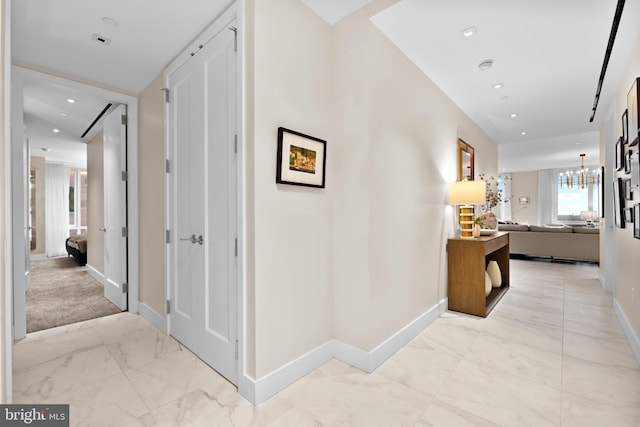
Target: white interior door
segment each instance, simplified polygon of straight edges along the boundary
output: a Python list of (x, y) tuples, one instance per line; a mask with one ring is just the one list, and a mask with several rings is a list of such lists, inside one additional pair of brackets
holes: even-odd
[(103, 121), (104, 142), (103, 157), (104, 179), (104, 224), (103, 231), (105, 235), (104, 242), (104, 296), (122, 310), (127, 310), (127, 257), (126, 180), (126, 105), (119, 105)]
[(237, 188), (236, 176), (237, 172), (235, 149), (237, 87), (236, 76), (237, 58), (235, 50), (235, 32), (225, 29), (211, 40), (192, 58), (169, 76), (168, 85), (170, 96), (169, 113), (171, 152), (174, 166), (171, 171), (172, 194), (171, 225), (174, 238), (171, 243), (171, 305), (170, 316), (171, 334), (211, 366), (233, 383), (237, 382)]

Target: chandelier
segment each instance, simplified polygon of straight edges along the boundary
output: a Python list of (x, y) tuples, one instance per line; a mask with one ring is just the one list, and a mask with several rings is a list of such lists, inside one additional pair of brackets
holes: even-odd
[(581, 166), (579, 170), (562, 172), (559, 173), (559, 184), (560, 188), (565, 187), (569, 189), (584, 189), (595, 184), (599, 178), (597, 169), (590, 170), (584, 166), (584, 159), (586, 155), (584, 152), (579, 155), (581, 158)]

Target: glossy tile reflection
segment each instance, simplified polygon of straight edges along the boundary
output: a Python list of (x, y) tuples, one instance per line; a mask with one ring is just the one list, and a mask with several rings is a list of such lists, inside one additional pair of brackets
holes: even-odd
[(334, 359), (255, 408), (239, 394), (233, 386), (172, 338), (166, 336), (136, 314), (125, 313), (32, 334), (14, 346), (13, 396), (16, 403), (71, 403), (71, 425), (142, 427), (166, 426), (301, 427), (346, 426), (386, 427), (597, 426), (640, 426), (640, 366), (615, 316), (611, 295), (604, 293), (597, 280), (597, 265), (557, 263), (511, 259), (511, 289), (486, 320), (448, 311), (370, 375)]

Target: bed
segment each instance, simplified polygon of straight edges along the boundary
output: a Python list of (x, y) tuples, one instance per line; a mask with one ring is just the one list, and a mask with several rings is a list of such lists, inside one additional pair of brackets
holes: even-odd
[(79, 261), (80, 265), (86, 265), (87, 259), (87, 235), (83, 234), (83, 235), (70, 236), (70, 237), (66, 239), (66, 244), (65, 244), (68, 255), (75, 257)]

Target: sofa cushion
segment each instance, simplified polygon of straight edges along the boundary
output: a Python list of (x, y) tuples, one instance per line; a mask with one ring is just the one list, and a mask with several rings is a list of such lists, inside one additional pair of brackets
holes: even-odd
[(499, 224), (497, 228), (501, 231), (529, 231), (529, 226), (525, 224)]
[(575, 227), (574, 230), (575, 233), (590, 234), (599, 234), (600, 232), (599, 228), (590, 227), (592, 228), (586, 227)]
[(571, 227), (562, 226), (558, 227), (542, 226), (531, 225), (530, 227), (529, 225), (529, 230), (533, 232), (543, 232), (564, 233), (573, 233), (573, 228)]

